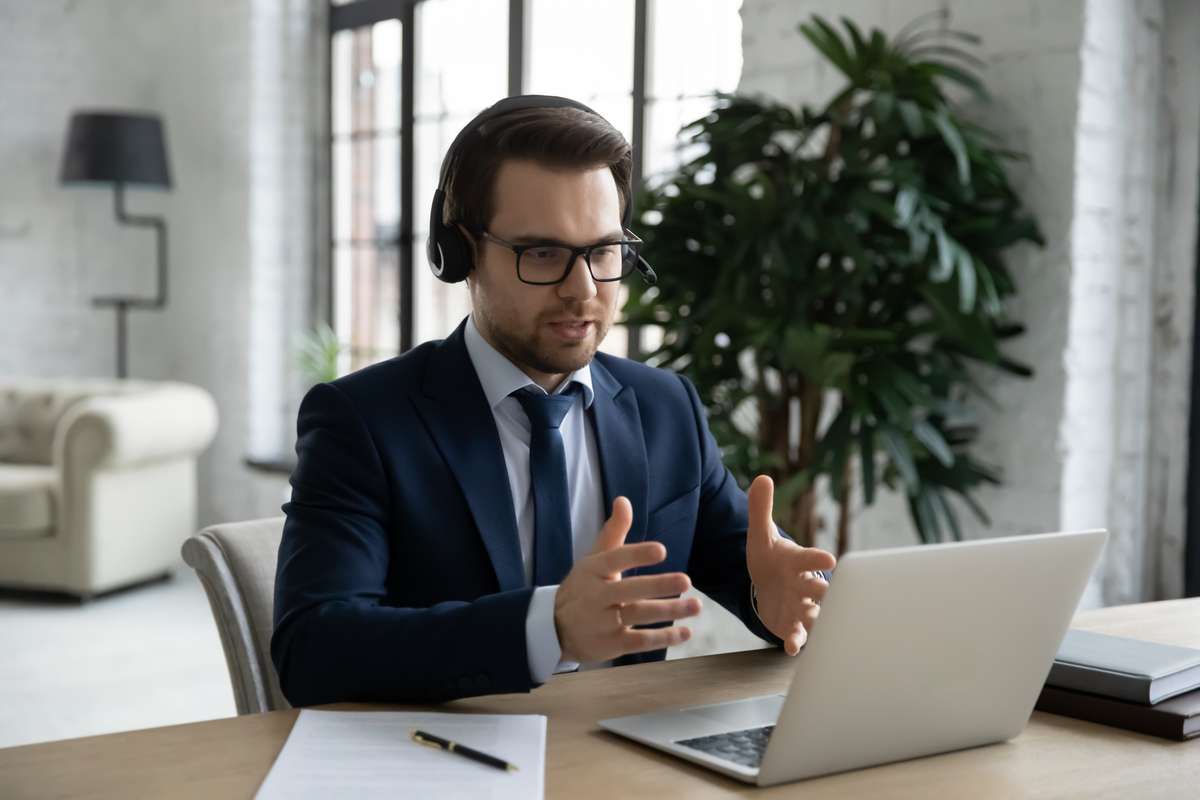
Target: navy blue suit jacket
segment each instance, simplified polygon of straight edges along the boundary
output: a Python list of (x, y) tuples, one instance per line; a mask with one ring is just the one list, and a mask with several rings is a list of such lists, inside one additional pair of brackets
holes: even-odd
[[(298, 420), (298, 456), (277, 567), (271, 653), (285, 697), (296, 706), (342, 701), (430, 702), (480, 694), (528, 691), (535, 686), (528, 667), (525, 625), (532, 589), (525, 586), (515, 515), (497, 427), (467, 353), (461, 324), (448, 339), (424, 344), (400, 356), (311, 389), (302, 402)], [(667, 561), (638, 573), (687, 571), (695, 586), (740, 617), (753, 632), (778, 645), (752, 610), (744, 547), (749, 514), (746, 496), (723, 465), (694, 386), (684, 377), (625, 359), (598, 353), (592, 363), (594, 402), (588, 412), (598, 447), (606, 510), (620, 494), (632, 502), (633, 520), (626, 542), (657, 540), (666, 545)], [(663, 650), (620, 658), (618, 665), (664, 658)]]

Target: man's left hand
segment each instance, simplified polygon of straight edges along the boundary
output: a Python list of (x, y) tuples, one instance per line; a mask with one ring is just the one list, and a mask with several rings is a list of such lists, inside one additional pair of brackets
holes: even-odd
[(796, 655), (804, 644), (819, 614), (819, 604), (829, 586), (817, 570), (830, 570), (836, 565), (836, 558), (827, 551), (803, 547), (779, 535), (772, 519), (773, 495), (773, 481), (767, 475), (758, 475), (749, 489), (749, 525), (746, 548), (747, 566), (756, 591), (758, 616), (768, 629), (783, 640), (786, 653)]

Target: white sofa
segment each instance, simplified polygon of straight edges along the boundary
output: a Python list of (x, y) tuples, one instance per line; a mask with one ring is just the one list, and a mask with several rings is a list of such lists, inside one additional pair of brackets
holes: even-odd
[(58, 591), (86, 597), (161, 575), (176, 565), (181, 544), (196, 528), (196, 457), (212, 442), (218, 422), (214, 399), (201, 388), (182, 383), (92, 379), (87, 380), (5, 379), (0, 380), (0, 587)]

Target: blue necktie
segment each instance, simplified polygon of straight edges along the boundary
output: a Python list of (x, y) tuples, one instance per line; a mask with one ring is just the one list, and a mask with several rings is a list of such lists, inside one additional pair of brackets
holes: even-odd
[(573, 565), (572, 531), (564, 446), (559, 427), (574, 402), (573, 386), (561, 394), (550, 395), (530, 386), (513, 394), (521, 404), (531, 424), (530, 459), (531, 483), (535, 512), (533, 558), (533, 585), (538, 586), (561, 584)]

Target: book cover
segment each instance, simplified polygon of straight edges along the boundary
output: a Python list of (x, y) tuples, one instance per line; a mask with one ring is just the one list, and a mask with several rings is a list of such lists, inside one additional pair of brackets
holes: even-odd
[(1144, 704), (1152, 704), (1200, 688), (1200, 650), (1071, 629), (1066, 634), (1046, 681), (1048, 685)]
[(1045, 685), (1034, 709), (1175, 740), (1189, 739), (1200, 735), (1200, 690), (1186, 693), (1151, 706)]

